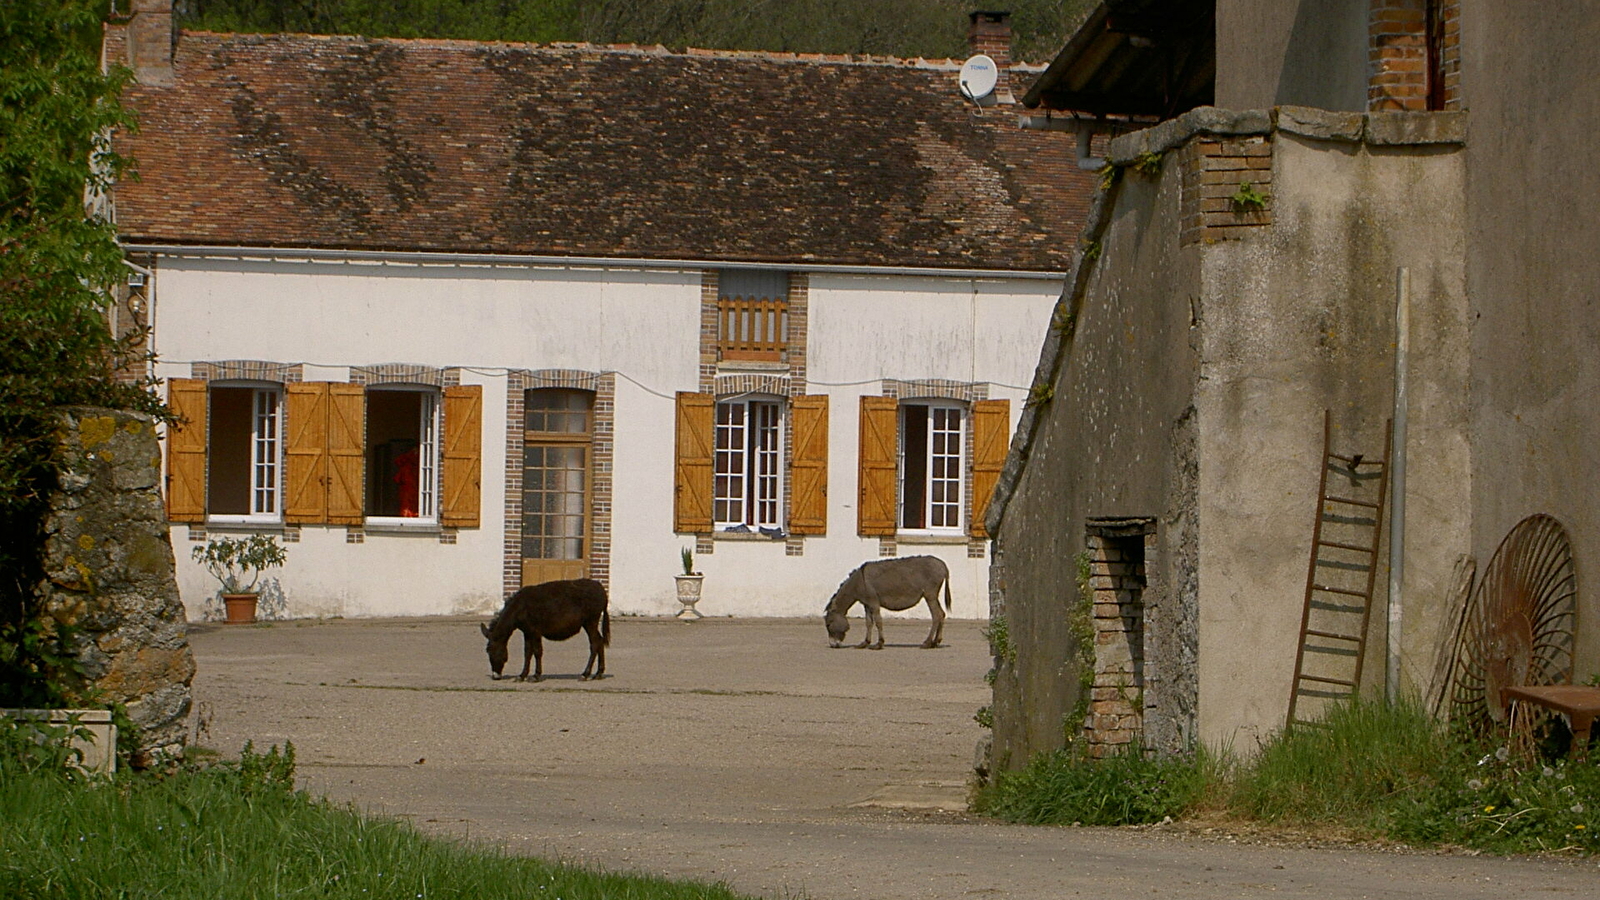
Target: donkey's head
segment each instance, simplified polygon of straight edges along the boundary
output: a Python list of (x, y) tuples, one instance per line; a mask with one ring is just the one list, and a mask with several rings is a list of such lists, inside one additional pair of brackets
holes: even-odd
[(487, 641), (486, 650), (489, 660), (493, 679), (498, 680), (502, 677), (502, 673), (508, 658), (509, 633), (496, 639), (489, 626), (481, 624), (480, 629)]
[(836, 594), (835, 600), (830, 602), (825, 609), (824, 620), (826, 629), (828, 633), (831, 647), (836, 648), (841, 646), (849, 629), (848, 619), (838, 603)]

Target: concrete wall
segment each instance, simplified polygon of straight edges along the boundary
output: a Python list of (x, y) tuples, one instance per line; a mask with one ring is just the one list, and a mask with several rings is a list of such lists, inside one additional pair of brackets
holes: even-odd
[[(1156, 517), (1156, 552), (1147, 561), (1146, 617), (1175, 621), (1185, 570), (1183, 540), (1193, 500), (1185, 500), (1185, 462), (1173, 449), (1189, 445), (1197, 356), (1191, 341), (1191, 300), (1198, 293), (1198, 252), (1178, 249), (1179, 173), (1177, 165), (1167, 165), (1155, 179), (1131, 174), (1122, 181), (1112, 219), (1102, 241), (1102, 254), (1083, 301), (1069, 354), (1054, 385), (1024, 474), (1011, 500), (997, 542), (1005, 556), (1000, 600), (1017, 656), (1015, 666), (1002, 666), (995, 694), (995, 762), (1017, 767), (1035, 753), (1056, 748), (1081, 727), (1079, 645), (1071, 630), (1068, 611), (1081, 600), (1077, 575), (1078, 557), (1085, 552), (1087, 517)], [(1175, 673), (1184, 665), (1182, 649), (1158, 662)], [(1156, 657), (1154, 648), (1147, 646), (1147, 661)]]
[[(1392, 414), (1397, 267), (1411, 269), (1413, 339), (1408, 461), (1404, 679), (1415, 687), (1431, 672), (1434, 640), (1445, 615), (1453, 565), (1468, 546), (1467, 327), (1462, 263), (1460, 154), (1451, 148), (1379, 147), (1316, 140), (1280, 132), (1274, 138), (1273, 223), (1244, 239), (1215, 243), (1204, 256), (1202, 295), (1203, 363), (1197, 400), (1200, 442), (1200, 733), (1205, 740), (1252, 751), (1256, 739), (1281, 726), (1287, 707), (1302, 605), (1321, 452), (1323, 409), (1332, 409), (1335, 452), (1385, 456), (1384, 423)], [(1380, 568), (1364, 678), (1367, 691), (1382, 690), (1386, 566)]]
[[(1113, 143), (1111, 158), (1126, 167), (1106, 222), (1049, 403), (1043, 407), (999, 532), (996, 601), (1019, 648), (1016, 666), (1002, 666), (996, 689), (995, 762), (1014, 766), (1063, 740), (1063, 716), (1080, 712), (1076, 644), (1065, 615), (1076, 588), (1071, 557), (1083, 546), (1086, 517), (1154, 517), (1156, 533), (1146, 546), (1145, 725), (1147, 742), (1165, 748), (1190, 738), (1248, 753), (1284, 720), (1291, 688), (1321, 461), (1323, 409), (1332, 410), (1335, 451), (1387, 458), (1383, 425), (1393, 411), (1396, 269), (1407, 266), (1412, 282), (1407, 560), (1402, 643), (1405, 684), (1420, 688), (1431, 670), (1438, 630), (1448, 617), (1453, 567), (1470, 546), (1471, 461), (1467, 394), (1469, 329), (1462, 225), (1463, 159), (1450, 114), (1343, 116), (1301, 110), (1280, 113), (1281, 131), (1260, 114), (1203, 111)], [(1246, 171), (1237, 176), (1270, 187), (1268, 209), (1257, 217), (1182, 220), (1184, 182), (1191, 152), (1244, 160), (1228, 138), (1206, 150), (1206, 131), (1271, 138), (1271, 179)], [(1368, 691), (1381, 690), (1385, 665), (1384, 567), (1379, 568), (1364, 682)], [(1131, 166), (1148, 152), (1166, 153), (1155, 183)], [(1230, 175), (1209, 162), (1186, 176), (1196, 191), (1208, 175)]]
[(1224, 109), (1263, 109), (1278, 105), (1299, 105), (1337, 111), (1363, 111), (1367, 103), (1368, 29), (1369, 0), (1234, 0), (1217, 4), (1216, 29), (1217, 64), (1215, 104)]
[[(671, 575), (678, 570), (678, 551), (696, 540), (672, 532), (674, 392), (699, 390), (700, 270), (426, 265), (223, 259), (190, 256), (159, 260), (154, 328), (162, 377), (187, 377), (194, 362), (246, 359), (305, 365), (305, 380), (347, 381), (351, 366), (398, 362), (461, 368), (461, 382), (484, 386), (480, 528), (460, 529), (451, 545), (434, 535), (368, 531), (360, 544), (347, 543), (345, 527), (304, 526), (276, 580), (290, 615), (411, 615), (491, 611), (502, 601), (508, 369), (561, 368), (616, 373), (610, 586), (615, 611), (660, 615), (678, 610)], [(851, 567), (879, 555), (879, 540), (855, 535), (858, 396), (882, 393), (882, 379), (985, 381), (990, 397), (1011, 399), (1015, 420), (1059, 280), (813, 274), (809, 287), (808, 391), (831, 394), (828, 535), (806, 538), (803, 556), (788, 556), (784, 542), (715, 538), (712, 552), (697, 555), (697, 567), (707, 575), (700, 610), (709, 615), (815, 615)], [(938, 554), (951, 568), (954, 613), (964, 618), (987, 615), (988, 559), (970, 557), (966, 544), (907, 542), (898, 552)], [(216, 586), (188, 557), (189, 527), (176, 525), (180, 582), (192, 616)]]
[(1472, 124), (1467, 156), (1468, 283), (1474, 320), (1473, 349), (1474, 502), (1472, 547), (1481, 571), (1505, 534), (1524, 516), (1544, 512), (1561, 519), (1574, 544), (1579, 582), (1577, 681), (1600, 669), (1600, 606), (1595, 599), (1593, 573), (1600, 572), (1600, 508), (1589, 489), (1600, 466), (1600, 421), (1592, 410), (1600, 388), (1600, 315), (1596, 314), (1600, 267), (1600, 208), (1589, 199), (1600, 195), (1600, 168), (1597, 164), (1591, 125), (1600, 118), (1600, 95), (1581, 86), (1592, 84), (1600, 64), (1592, 50), (1600, 40), (1600, 19), (1588, 4), (1568, 2), (1541, 5), (1536, 16), (1509, 4), (1462, 0), (1463, 94)]

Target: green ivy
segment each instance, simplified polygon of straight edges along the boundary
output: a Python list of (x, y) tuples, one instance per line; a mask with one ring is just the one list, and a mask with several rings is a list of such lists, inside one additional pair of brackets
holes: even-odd
[(164, 417), (166, 410), (143, 384), (118, 382), (117, 371), (143, 361), (141, 333), (120, 340), (106, 327), (111, 291), (126, 275), (112, 224), (85, 209), (84, 197), (103, 193), (131, 164), (111, 150), (106, 136), (134, 127), (133, 115), (118, 102), (128, 70), (100, 71), (99, 48), (106, 5), (102, 0), (8, 0), (0, 5), (0, 277), (0, 706), (65, 705), (82, 690), (69, 627), (42, 620), (34, 592), (44, 576), (41, 556), (48, 499), (61, 463), (56, 432), (59, 406), (88, 405), (130, 409)]

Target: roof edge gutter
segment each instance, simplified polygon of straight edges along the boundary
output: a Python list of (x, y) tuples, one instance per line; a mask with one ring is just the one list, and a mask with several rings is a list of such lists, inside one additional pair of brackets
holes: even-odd
[(396, 251), (307, 248), (279, 248), (120, 242), (126, 253), (177, 257), (246, 259), (250, 260), (421, 266), (593, 268), (666, 269), (780, 269), (846, 275), (906, 275), (963, 278), (998, 278), (1040, 280), (1063, 280), (1068, 274), (1064, 271), (878, 266), (798, 263), (787, 265), (781, 264), (707, 260), (480, 254), (421, 251)]

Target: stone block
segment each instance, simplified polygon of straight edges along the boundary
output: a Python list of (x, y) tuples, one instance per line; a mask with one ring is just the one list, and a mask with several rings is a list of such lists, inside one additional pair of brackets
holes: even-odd
[(1446, 144), (1462, 144), (1466, 141), (1467, 118), (1466, 112), (1441, 111), (1437, 112), (1380, 112), (1368, 113), (1365, 118), (1365, 135), (1370, 145), (1390, 146)]
[(1359, 142), (1363, 139), (1365, 122), (1363, 114), (1354, 112), (1337, 112), (1308, 107), (1288, 105), (1273, 109), (1273, 118), (1277, 128), (1285, 132), (1315, 139), (1354, 142)]

